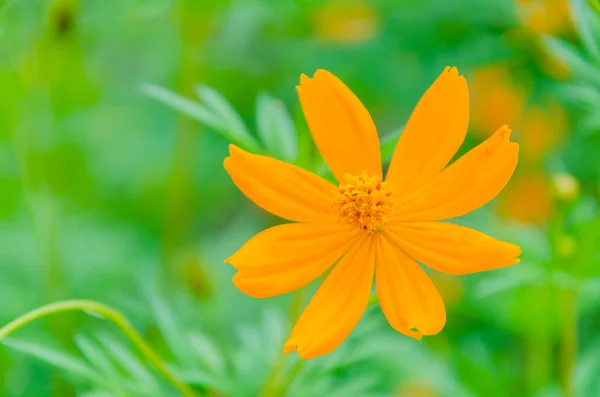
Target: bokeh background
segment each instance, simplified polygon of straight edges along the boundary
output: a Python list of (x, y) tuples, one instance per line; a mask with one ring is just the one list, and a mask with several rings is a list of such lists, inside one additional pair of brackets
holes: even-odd
[[(390, 397), (487, 396), (600, 396), (600, 48), (600, 6), (597, 0), (351, 0), (347, 1), (273, 0), (4, 0), (0, 2), (0, 325), (44, 304), (62, 299), (91, 298), (120, 309), (180, 378), (206, 396)], [(417, 341), (395, 333), (387, 324), (377, 304), (370, 307), (352, 336), (332, 354), (298, 365), (297, 355), (281, 357), (282, 344), (314, 286), (303, 292), (261, 301), (244, 296), (230, 283), (234, 271), (222, 261), (257, 231), (280, 222), (244, 198), (221, 167), (230, 141), (328, 175), (311, 142), (294, 89), (301, 75), (324, 67), (342, 78), (368, 107), (378, 126), (384, 157), (388, 158), (407, 118), (423, 92), (447, 65), (457, 66), (468, 79), (471, 96), (471, 128), (461, 154), (505, 124), (510, 124), (521, 147), (520, 166), (504, 192), (493, 203), (457, 221), (523, 246), (522, 264), (506, 269), (461, 277), (430, 273), (447, 304), (448, 322), (441, 334)], [(68, 313), (37, 321), (12, 334), (0, 348), (0, 396), (178, 396), (109, 322), (79, 313)]]

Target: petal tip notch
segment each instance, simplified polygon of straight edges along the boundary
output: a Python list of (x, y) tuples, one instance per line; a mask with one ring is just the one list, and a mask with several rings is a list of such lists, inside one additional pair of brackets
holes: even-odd
[(512, 259), (512, 261), (511, 265), (514, 265), (520, 263), (521, 260), (520, 255), (522, 254), (522, 250), (521, 249), (518, 245), (513, 244), (512, 243), (514, 251), (511, 253)]
[(297, 350), (297, 345), (289, 342), (286, 342), (284, 345), (283, 353), (286, 354), (288, 354), (293, 352)]
[(223, 160), (223, 166), (226, 171), (229, 172), (231, 168), (232, 164), (231, 164), (233, 160), (232, 159), (230, 155)]
[(422, 332), (415, 328), (409, 329), (401, 329), (395, 328), (398, 332), (404, 335), (417, 340), (422, 340), (423, 334)]
[(223, 161), (223, 165), (226, 170), (228, 170), (228, 167), (230, 167), (233, 160), (232, 156), (236, 153), (236, 149), (239, 149), (233, 144), (229, 144), (228, 147), (229, 152), (229, 156), (225, 157), (225, 158)]
[(512, 130), (508, 125), (504, 125), (500, 127), (496, 133), (507, 140), (511, 140), (510, 139), (512, 133)]
[(249, 154), (249, 152), (247, 152), (243, 149), (239, 147), (234, 144), (229, 144), (228, 146), (229, 152), (229, 156), (225, 159), (230, 159), (237, 158), (243, 155), (244, 154)]
[(456, 66), (446, 66), (444, 69), (444, 73), (442, 73), (448, 76), (448, 77), (464, 79), (464, 76), (461, 74)]
[(304, 73), (301, 73), (300, 78), (300, 85), (296, 87), (298, 88), (302, 86), (311, 82), (312, 80), (313, 79)]
[(502, 147), (506, 148), (511, 147), (518, 151), (519, 145), (515, 142), (510, 140), (512, 133), (512, 129), (507, 125), (502, 125), (484, 144), (487, 146), (485, 152), (485, 156), (493, 156)]

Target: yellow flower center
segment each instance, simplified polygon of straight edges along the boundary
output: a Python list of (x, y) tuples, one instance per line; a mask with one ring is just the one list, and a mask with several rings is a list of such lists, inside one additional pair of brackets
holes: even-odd
[(338, 191), (339, 192), (332, 207), (339, 214), (341, 223), (346, 224), (359, 229), (373, 233), (382, 231), (387, 217), (391, 212), (393, 205), (391, 188), (387, 182), (382, 182), (380, 175), (370, 175), (366, 172), (363, 172), (358, 176), (348, 174), (344, 175), (347, 183), (340, 184)]

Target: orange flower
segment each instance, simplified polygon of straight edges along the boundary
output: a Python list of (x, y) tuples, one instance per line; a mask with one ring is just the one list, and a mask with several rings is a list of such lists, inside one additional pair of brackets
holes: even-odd
[(517, 264), (520, 247), (493, 238), (470, 228), (439, 221), (457, 217), (481, 207), (498, 194), (509, 180), (517, 164), (518, 145), (510, 140), (510, 129), (505, 126), (451, 165), (447, 166), (465, 138), (469, 115), (469, 99), (466, 81), (455, 68), (447, 68), (422, 97), (409, 120), (399, 141), (387, 175), (383, 181), (378, 137), (375, 126), (368, 112), (358, 99), (338, 78), (324, 70), (317, 71), (312, 79), (303, 74), (297, 91), (315, 143), (333, 173), (340, 183), (339, 187), (307, 171), (275, 159), (249, 153), (235, 146), (230, 146), (231, 156), (225, 159), (224, 165), (237, 187), (254, 202), (273, 214), (298, 223), (275, 226), (256, 235), (226, 261), (238, 269), (233, 281), (240, 290), (251, 296), (261, 298), (282, 294), (299, 288), (314, 280), (335, 264), (296, 324), (283, 350), (287, 353), (297, 350), (301, 357), (310, 358), (331, 352), (347, 337), (359, 321), (371, 295), (374, 278), (381, 308), (392, 327), (401, 333), (415, 338), (438, 333), (444, 326), (446, 319), (444, 304), (434, 285), (417, 261), (439, 271), (452, 274), (467, 274)]

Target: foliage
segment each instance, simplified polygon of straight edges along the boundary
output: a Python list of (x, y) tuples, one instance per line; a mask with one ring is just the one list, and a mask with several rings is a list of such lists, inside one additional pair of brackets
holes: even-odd
[[(569, 0), (564, 13), (553, 13), (561, 1), (356, 1), (278, 1), (107, 0), (100, 2), (61, 0), (40, 2), (0, 0), (0, 312), (0, 325), (38, 306), (61, 299), (95, 299), (122, 310), (177, 376), (201, 394), (216, 396), (537, 396), (594, 396), (599, 394), (600, 260), (600, 6), (593, 0)], [(521, 185), (511, 184), (497, 202), (458, 221), (522, 246), (522, 264), (506, 269), (462, 277), (431, 274), (447, 304), (448, 322), (441, 334), (416, 341), (397, 334), (388, 326), (378, 306), (372, 306), (350, 338), (332, 354), (302, 363), (296, 355), (282, 356), (282, 346), (308, 294), (256, 301), (238, 292), (230, 281), (234, 271), (221, 263), (253, 233), (280, 221), (255, 208), (234, 187), (221, 165), (230, 143), (330, 176), (313, 145), (295, 93), (299, 75), (325, 67), (340, 76), (369, 108), (378, 126), (384, 159), (389, 160), (406, 119), (422, 93), (445, 65), (457, 65), (471, 84), (472, 117), (507, 117), (523, 150), (519, 172), (542, 176), (541, 190), (509, 192)], [(145, 361), (124, 337), (101, 320), (67, 312), (27, 326), (0, 345), (0, 396), (174, 396), (178, 393)], [(466, 151), (492, 132), (475, 123), (460, 153)], [(504, 85), (491, 90), (477, 82), (482, 72)], [(548, 201), (541, 216), (522, 218)], [(532, 108), (542, 109), (542, 121), (530, 118)], [(513, 121), (507, 111), (510, 103), (519, 105)], [(536, 156), (526, 153), (539, 144)]]

